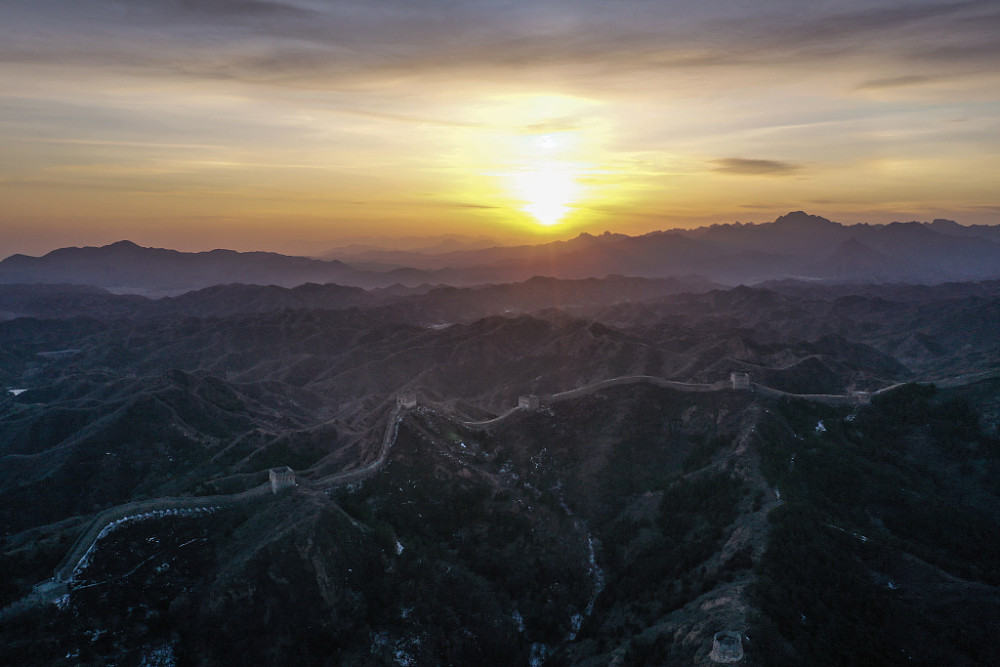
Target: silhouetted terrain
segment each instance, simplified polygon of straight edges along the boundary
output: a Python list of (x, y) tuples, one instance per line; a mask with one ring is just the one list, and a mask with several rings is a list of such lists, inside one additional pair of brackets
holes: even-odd
[(519, 284), (488, 285), (472, 288), (427, 285), (417, 288), (394, 287), (368, 290), (334, 284), (306, 283), (293, 288), (237, 284), (218, 285), (174, 296), (152, 299), (135, 295), (119, 295), (97, 288), (73, 285), (0, 285), (0, 320), (18, 317), (64, 318), (74, 315), (131, 319), (183, 315), (214, 317), (292, 309), (317, 309), (334, 310), (390, 306), (392, 320), (411, 319), (417, 322), (466, 320), (502, 312), (524, 312), (549, 307), (614, 303), (626, 300), (643, 299), (683, 292), (702, 292), (721, 286), (696, 276), (656, 279), (609, 277), (602, 279), (562, 280), (536, 277)]
[[(142, 247), (125, 240), (105, 247), (62, 248), (37, 258), (17, 254), (0, 261), (0, 284), (61, 283), (91, 285), (118, 291), (142, 290), (156, 294), (172, 294), (230, 282), (292, 287), (309, 282), (365, 287), (440, 285), (464, 286), (524, 281), (534, 276), (577, 279), (615, 275), (653, 278), (692, 275), (731, 285), (789, 278), (834, 282), (882, 283), (887, 282), (936, 283), (1000, 278), (1000, 240), (995, 227), (979, 226), (964, 227), (952, 221), (844, 225), (802, 212), (792, 212), (770, 223), (713, 225), (692, 230), (670, 230), (633, 237), (620, 234), (582, 235), (570, 240), (530, 246), (498, 247), (435, 253), (367, 252), (360, 256), (346, 251), (340, 258), (323, 260), (259, 252), (241, 253), (227, 250), (193, 253)], [(357, 267), (349, 263), (361, 259)]]
[(427, 255), (395, 252), (390, 254), (367, 253), (365, 258), (399, 266), (417, 266), (426, 270), (439, 270), (442, 281), (452, 282), (464, 274), (443, 269), (477, 271), (490, 280), (516, 280), (535, 274), (571, 278), (616, 274), (651, 277), (669, 275), (698, 274), (727, 284), (750, 283), (785, 277), (831, 281), (875, 282), (904, 281), (927, 283), (1000, 277), (1000, 234), (995, 226), (962, 226), (953, 221), (936, 220), (932, 223), (907, 222), (884, 225), (845, 225), (802, 212), (792, 212), (770, 223), (714, 225), (690, 230), (672, 230), (631, 237), (622, 234), (582, 235), (574, 239), (535, 246), (505, 247)]
[[(994, 555), (1000, 547), (1000, 342), (1000, 281), (934, 284), (826, 284), (788, 280), (728, 289), (700, 278), (612, 278), (544, 279), (476, 287), (432, 286), (368, 290), (334, 284), (289, 287), (224, 284), (156, 300), (70, 284), (0, 286), (0, 384), (14, 391), (0, 391), (0, 606), (15, 603), (50, 576), (97, 515), (129, 503), (179, 497), (197, 512), (128, 514), (93, 543), (58, 605), (16, 606), (0, 615), (0, 662), (7, 664), (606, 665), (707, 665), (715, 631), (739, 632), (748, 665), (990, 664), (993, 649), (980, 639), (1000, 629), (1000, 588)], [(299, 486), (275, 496), (263, 486), (272, 467), (295, 469)], [(751, 389), (732, 389), (730, 373), (749, 372)], [(539, 395), (540, 406), (511, 411), (525, 395)], [(395, 397), (413, 392), (419, 405), (397, 409)], [(848, 243), (847, 253), (878, 258)]]

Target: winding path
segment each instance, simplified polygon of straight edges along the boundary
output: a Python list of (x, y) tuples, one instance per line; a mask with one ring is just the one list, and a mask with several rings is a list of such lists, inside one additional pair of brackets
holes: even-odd
[[(36, 585), (32, 594), (0, 611), (0, 617), (20, 612), (39, 604), (50, 603), (64, 595), (76, 569), (107, 527), (115, 522), (153, 512), (183, 509), (199, 509), (211, 507), (231, 507), (263, 499), (273, 495), (269, 482), (240, 493), (206, 496), (164, 497), (126, 503), (101, 511), (78, 538), (55, 570), (53, 578)], [(360, 468), (345, 471), (314, 480), (302, 480), (311, 487), (329, 488), (358, 482), (377, 472), (385, 463), (407, 408), (397, 405), (390, 415), (378, 455), (372, 462)]]
[[(695, 392), (706, 392), (727, 389), (731, 384), (727, 381), (722, 381), (712, 384), (688, 383), (669, 380), (655, 376), (643, 375), (628, 375), (597, 381), (571, 390), (538, 396), (540, 404), (550, 404), (572, 399), (595, 393), (601, 390), (616, 386), (636, 384), (647, 384), (684, 391)], [(461, 421), (463, 425), (471, 427), (489, 426), (500, 422), (518, 411), (528, 409), (521, 406), (516, 406), (497, 416), (486, 420), (470, 421)]]
[(79, 537), (55, 570), (53, 580), (57, 582), (67, 582), (71, 579), (75, 569), (105, 528), (114, 522), (154, 512), (184, 509), (203, 509), (213, 507), (228, 507), (246, 503), (269, 496), (271, 492), (269, 484), (263, 484), (244, 492), (235, 494), (204, 496), (164, 497), (128, 503), (110, 508), (98, 514), (92, 521), (89, 527)]
[(378, 471), (384, 463), (398, 434), (399, 427), (407, 410), (404, 406), (398, 405), (390, 414), (383, 437), (380, 449), (377, 458), (363, 467), (333, 474), (326, 477), (307, 481), (310, 486), (327, 489), (331, 487), (354, 483), (362, 480)]
[[(165, 510), (236, 506), (271, 496), (270, 484), (262, 484), (250, 490), (235, 494), (207, 496), (165, 497), (132, 502), (110, 508), (99, 513), (76, 541), (55, 571), (53, 578), (36, 586), (34, 594), (0, 611), (0, 617), (18, 612), (35, 604), (51, 602), (64, 594), (65, 586), (82, 560), (99, 538), (102, 531), (113, 522), (151, 512)], [(611, 387), (635, 384), (647, 384), (689, 392), (710, 392), (730, 389), (730, 382), (722, 381), (712, 384), (684, 383), (646, 375), (630, 375), (601, 380), (572, 390), (539, 396), (540, 403), (544, 405), (582, 397)], [(386, 461), (408, 408), (398, 404), (390, 413), (377, 457), (365, 466), (302, 482), (308, 486), (324, 490), (361, 481), (380, 470)], [(856, 404), (859, 398), (853, 394), (795, 394), (753, 383), (750, 391), (767, 397), (791, 397), (834, 405)], [(931, 380), (941, 387), (953, 388), (1000, 376), (1000, 369)], [(526, 408), (518, 406), (488, 420), (460, 422), (467, 426), (478, 427), (493, 425)], [(889, 392), (908, 383), (898, 383), (876, 391), (872, 395)]]

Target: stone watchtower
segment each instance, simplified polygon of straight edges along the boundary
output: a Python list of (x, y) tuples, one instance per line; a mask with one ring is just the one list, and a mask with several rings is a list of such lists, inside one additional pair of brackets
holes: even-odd
[(269, 470), (269, 479), (272, 493), (277, 494), (283, 490), (289, 488), (293, 488), (296, 484), (294, 471), (287, 466), (280, 468), (273, 468)]
[(397, 405), (407, 409), (411, 409), (417, 407), (418, 403), (416, 392), (406, 392), (398, 395), (397, 398)]
[(742, 644), (742, 639), (740, 633), (733, 631), (722, 631), (714, 634), (713, 645), (709, 657), (712, 661), (718, 663), (734, 663), (740, 661), (744, 655)]
[(530, 410), (537, 410), (540, 406), (540, 398), (536, 395), (523, 395), (518, 397), (518, 407)]
[(733, 390), (750, 390), (750, 375), (746, 372), (732, 372), (730, 375), (730, 382)]
[(69, 593), (69, 584), (56, 578), (54, 578), (34, 585), (32, 595), (39, 599), (53, 599)]

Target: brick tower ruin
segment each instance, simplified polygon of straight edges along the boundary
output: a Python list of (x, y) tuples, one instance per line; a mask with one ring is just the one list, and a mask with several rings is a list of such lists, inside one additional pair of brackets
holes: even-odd
[(294, 471), (287, 466), (280, 468), (273, 468), (269, 470), (269, 477), (272, 493), (277, 494), (285, 489), (294, 487), (296, 484)]
[(734, 663), (742, 660), (744, 653), (742, 645), (742, 639), (740, 633), (733, 631), (722, 631), (714, 634), (713, 645), (709, 657), (713, 662), (726, 664), (727, 663)]

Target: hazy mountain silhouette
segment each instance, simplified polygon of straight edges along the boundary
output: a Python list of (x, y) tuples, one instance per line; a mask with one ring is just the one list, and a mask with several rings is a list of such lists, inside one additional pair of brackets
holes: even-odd
[(107, 246), (57, 249), (41, 257), (14, 255), (0, 262), (0, 283), (55, 283), (86, 284), (113, 289), (136, 288), (158, 291), (171, 291), (195, 289), (212, 285), (234, 283), (271, 284), (293, 286), (308, 282), (339, 282), (344, 284), (373, 286), (392, 284), (388, 279), (369, 272), (358, 271), (337, 260), (326, 261), (266, 252), (239, 252), (218, 249), (207, 252), (189, 253), (166, 249), (141, 247), (130, 241), (121, 241)]
[(965, 226), (960, 224), (955, 221), (946, 219), (936, 219), (929, 223), (920, 223), (925, 226), (939, 233), (957, 236), (988, 239), (996, 242), (1000, 242), (1000, 225), (975, 225)]
[(335, 259), (321, 260), (262, 252), (236, 252), (227, 250), (193, 253), (141, 247), (127, 240), (99, 248), (63, 248), (37, 258), (17, 254), (0, 262), (0, 283), (64, 283), (93, 285), (115, 290), (143, 289), (169, 293), (231, 283), (270, 284), (292, 286), (310, 282), (366, 287), (433, 284), (460, 286), (524, 281), (534, 276), (578, 279), (616, 275), (656, 278), (695, 274), (728, 284), (751, 283), (788, 277), (856, 282), (903, 281), (927, 283), (988, 279), (1000, 276), (1000, 238), (992, 227), (965, 228), (948, 221), (893, 223), (886, 225), (845, 225), (799, 211), (782, 216), (770, 223), (713, 225), (692, 230), (659, 231), (637, 236), (607, 233), (600, 235), (583, 234), (567, 241), (433, 254), (398, 252), (364, 255), (368, 260), (383, 257), (389, 264), (354, 266)]
[(875, 250), (852, 237), (842, 243), (830, 254), (817, 262), (806, 267), (805, 271), (806, 275), (827, 279), (848, 280), (879, 283), (913, 277), (918, 280), (921, 274), (927, 275), (928, 271), (908, 261)]
[[(667, 230), (632, 237), (620, 234), (582, 235), (569, 240), (533, 246), (500, 247), (431, 255), (398, 251), (380, 256), (382, 260), (434, 271), (435, 281), (456, 283), (521, 281), (533, 275), (573, 278), (618, 274), (650, 277), (689, 274), (703, 275), (713, 280), (732, 283), (761, 281), (791, 276), (823, 280), (940, 282), (950, 280), (984, 279), (1000, 276), (1000, 227), (980, 226), (965, 227), (953, 221), (845, 225), (797, 210), (768, 223), (717, 224), (690, 230)], [(871, 251), (867, 256), (855, 243)]]
[[(394, 255), (398, 253), (425, 255), (434, 255), (454, 252), (475, 250), (493, 247), (497, 245), (496, 241), (490, 238), (461, 235), (442, 235), (429, 237), (404, 237), (396, 239), (356, 239), (346, 245), (335, 247), (318, 256), (321, 259), (350, 258), (353, 263), (359, 261), (388, 264), (394, 263)], [(408, 265), (405, 261), (400, 265)]]
[(175, 296), (156, 299), (130, 294), (118, 294), (88, 286), (58, 284), (0, 285), (0, 320), (22, 317), (57, 318), (84, 317), (137, 319), (170, 316), (218, 317), (286, 310), (342, 310), (354, 308), (382, 308), (390, 312), (393, 319), (417, 323), (435, 323), (465, 321), (497, 313), (527, 312), (548, 308), (602, 305), (656, 298), (684, 292), (704, 292), (722, 286), (697, 276), (657, 279), (611, 276), (601, 279), (565, 280), (537, 277), (521, 282), (476, 287), (426, 286), (419, 288), (379, 288), (368, 290), (331, 283), (323, 285), (307, 283), (291, 288), (272, 285), (251, 285), (239, 284), (217, 285)]

